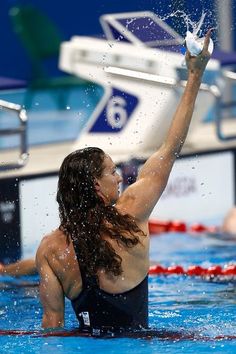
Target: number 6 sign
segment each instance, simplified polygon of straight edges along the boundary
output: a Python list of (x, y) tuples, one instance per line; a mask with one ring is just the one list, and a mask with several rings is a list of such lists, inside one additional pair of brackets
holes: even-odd
[(138, 103), (138, 98), (135, 96), (119, 90), (113, 87), (110, 95), (103, 106), (89, 132), (114, 133), (119, 132), (123, 130), (131, 116)]

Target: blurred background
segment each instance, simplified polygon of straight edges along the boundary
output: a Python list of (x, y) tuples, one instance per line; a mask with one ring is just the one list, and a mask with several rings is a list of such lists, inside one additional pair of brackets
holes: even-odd
[[(215, 33), (215, 39), (222, 49), (235, 49), (235, 29), (234, 20), (236, 12), (235, 0), (217, 0), (213, 1), (203, 0), (134, 0), (130, 1), (124, 0), (115, 1), (101, 0), (90, 0), (82, 1), (74, 0), (60, 1), (52, 0), (48, 1), (34, 0), (0, 0), (0, 7), (1, 50), (0, 63), (0, 76), (16, 78), (28, 80), (31, 74), (29, 58), (25, 50), (14, 32), (9, 13), (12, 7), (24, 4), (29, 4), (35, 6), (48, 16), (55, 24), (61, 33), (63, 39), (68, 40), (74, 35), (104, 35), (99, 20), (99, 16), (108, 13), (149, 10), (163, 17), (178, 10), (182, 10), (191, 15), (192, 20), (199, 20), (202, 11), (208, 11), (207, 21), (205, 21), (205, 26), (209, 25), (217, 28), (218, 35)], [(166, 20), (174, 29), (182, 35), (185, 35), (186, 27), (182, 25), (179, 18), (170, 18)], [(227, 28), (222, 39), (220, 27), (223, 26)], [(227, 20), (223, 20), (226, 16)]]

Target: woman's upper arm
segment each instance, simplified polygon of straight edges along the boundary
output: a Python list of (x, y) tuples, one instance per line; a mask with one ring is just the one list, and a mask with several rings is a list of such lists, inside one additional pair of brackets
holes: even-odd
[(40, 294), (40, 298), (43, 309), (43, 317), (42, 326), (45, 328), (51, 328), (60, 327), (64, 326), (64, 294), (63, 289), (60, 282), (55, 273), (54, 273), (42, 251), (43, 250), (38, 250), (36, 259), (38, 271), (40, 276), (40, 285), (39, 290)]
[(127, 188), (122, 194), (117, 204), (117, 208), (122, 210), (123, 212), (128, 213), (135, 217), (138, 221), (147, 221), (153, 209), (160, 198), (166, 186), (171, 169), (173, 165), (173, 162), (171, 158), (164, 154), (164, 150), (160, 150), (151, 156), (145, 163), (138, 174), (137, 181)]

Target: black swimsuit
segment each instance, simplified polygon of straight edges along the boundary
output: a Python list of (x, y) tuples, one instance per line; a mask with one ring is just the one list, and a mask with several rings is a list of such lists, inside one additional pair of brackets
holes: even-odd
[(123, 293), (117, 294), (110, 294), (100, 289), (97, 283), (96, 277), (88, 277), (85, 273), (82, 266), (80, 264), (80, 270), (83, 284), (83, 288), (78, 297), (72, 300), (72, 305), (76, 315), (80, 323), (80, 329), (83, 331), (87, 331), (96, 336), (111, 333), (116, 333), (133, 330), (138, 330), (148, 328), (148, 276), (138, 285), (134, 288)]

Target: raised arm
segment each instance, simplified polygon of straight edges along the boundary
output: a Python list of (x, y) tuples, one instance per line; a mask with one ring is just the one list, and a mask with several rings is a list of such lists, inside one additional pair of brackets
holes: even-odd
[(64, 326), (64, 294), (60, 283), (58, 279), (51, 268), (45, 256), (44, 244), (38, 248), (36, 259), (36, 263), (37, 267), (40, 277), (40, 285), (39, 290), (40, 294), (40, 298), (43, 310), (42, 328), (56, 328)]
[(203, 51), (196, 57), (191, 57), (189, 52), (186, 53), (186, 62), (188, 70), (188, 79), (185, 89), (173, 118), (170, 128), (164, 141), (159, 149), (146, 161), (139, 174), (136, 182), (125, 190), (118, 202), (117, 207), (126, 212), (131, 214), (138, 220), (142, 222), (147, 220), (160, 197), (167, 183), (173, 164), (180, 152), (186, 138), (193, 113), (196, 99), (199, 89), (204, 71), (210, 56), (208, 49), (211, 31), (209, 30), (205, 39)]

